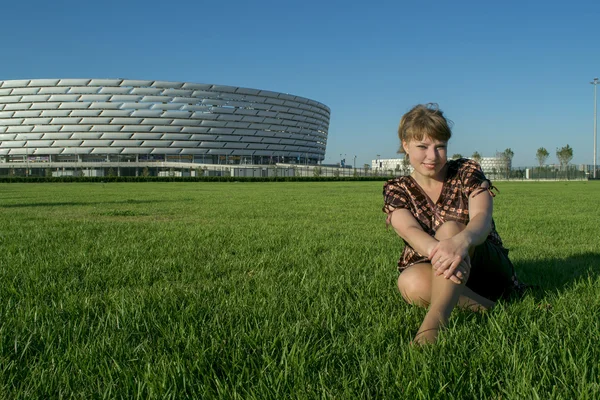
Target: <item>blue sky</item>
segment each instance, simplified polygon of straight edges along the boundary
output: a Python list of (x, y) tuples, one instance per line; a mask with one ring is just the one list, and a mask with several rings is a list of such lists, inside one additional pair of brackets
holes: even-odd
[(574, 163), (593, 163), (593, 86), (588, 83), (600, 73), (600, 5), (591, 1), (550, 2), (544, 1), (438, 1), (421, 2), (387, 1), (372, 3), (348, 1), (194, 1), (158, 2), (154, 1), (52, 2), (34, 0), (27, 2), (3, 2), (0, 29), (0, 79), (51, 78), (120, 78), (182, 81), (222, 84), (272, 90), (307, 97), (328, 105), (332, 112), (325, 163), (338, 162), (341, 154), (350, 164), (356, 154), (359, 167), (376, 157), (395, 158), (398, 145), (396, 130), (400, 116), (415, 104), (436, 101), (455, 125), (448, 152), (469, 155), (476, 151), (488, 157), (509, 147), (514, 151), (513, 166), (536, 165), (535, 151), (543, 145), (551, 154), (548, 162), (556, 162), (555, 149), (568, 144), (574, 149)]

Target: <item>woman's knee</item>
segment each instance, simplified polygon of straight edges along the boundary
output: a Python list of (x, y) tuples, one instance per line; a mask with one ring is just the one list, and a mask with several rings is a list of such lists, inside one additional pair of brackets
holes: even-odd
[(448, 221), (441, 225), (436, 231), (435, 238), (439, 240), (446, 239), (454, 236), (459, 233), (466, 228), (466, 225), (455, 221)]
[(398, 279), (398, 288), (403, 297), (408, 303), (423, 306), (428, 306), (431, 295), (431, 266), (428, 264), (421, 264), (418, 269), (417, 266), (410, 267), (401, 273)]

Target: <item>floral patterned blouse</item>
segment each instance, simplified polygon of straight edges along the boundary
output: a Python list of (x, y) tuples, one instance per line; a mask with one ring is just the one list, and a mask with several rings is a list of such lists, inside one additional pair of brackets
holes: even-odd
[[(448, 161), (447, 175), (442, 188), (438, 201), (434, 203), (412, 176), (403, 176), (387, 181), (383, 188), (384, 204), (383, 211), (388, 214), (387, 223), (391, 221), (391, 214), (395, 209), (404, 208), (409, 210), (423, 229), (429, 235), (434, 236), (438, 228), (447, 221), (455, 221), (465, 225), (469, 222), (468, 198), (474, 192), (480, 192), (475, 195), (487, 190), (491, 195), (495, 196), (491, 189), (496, 189), (484, 175), (478, 163), (472, 160), (462, 158), (455, 160)], [(400, 271), (414, 264), (427, 261), (427, 257), (414, 250), (405, 240), (405, 246), (397, 266)], [(492, 229), (487, 240), (498, 246), (503, 247), (502, 241), (496, 230), (494, 221), (492, 219)], [(489, 188), (487, 189), (481, 187), (483, 182), (489, 182)]]

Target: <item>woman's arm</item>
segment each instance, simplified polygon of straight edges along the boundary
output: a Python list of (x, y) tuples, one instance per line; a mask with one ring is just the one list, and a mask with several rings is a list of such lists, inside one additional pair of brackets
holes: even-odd
[(395, 209), (391, 215), (391, 225), (400, 237), (406, 241), (412, 248), (420, 254), (429, 257), (430, 252), (434, 249), (438, 242), (437, 240), (425, 232), (409, 210), (405, 209)]
[(469, 198), (469, 213), (470, 219), (466, 227), (463, 231), (449, 239), (440, 241), (430, 254), (430, 259), (437, 275), (443, 274), (447, 277), (451, 276), (462, 261), (466, 259), (476, 246), (484, 242), (492, 229), (492, 222), (493, 204), (492, 197), (488, 191), (474, 191)]

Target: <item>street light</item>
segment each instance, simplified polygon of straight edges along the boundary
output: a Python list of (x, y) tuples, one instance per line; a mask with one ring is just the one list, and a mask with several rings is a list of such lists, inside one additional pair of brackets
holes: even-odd
[(597, 165), (596, 167), (597, 153), (597, 103), (596, 90), (600, 80), (596, 77), (590, 84), (594, 84), (594, 133), (593, 156), (593, 179), (597, 178), (596, 173)]
[(356, 157), (358, 156), (354, 155), (354, 157), (353, 168), (356, 169)]

